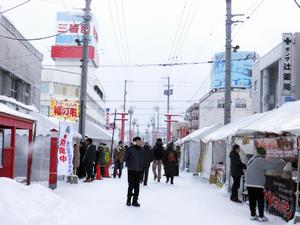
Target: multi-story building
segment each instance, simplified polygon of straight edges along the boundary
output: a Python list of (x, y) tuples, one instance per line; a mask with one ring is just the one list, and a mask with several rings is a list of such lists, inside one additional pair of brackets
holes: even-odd
[(186, 110), (186, 114), (185, 118), (187, 122), (187, 125), (189, 132), (192, 132), (199, 129), (199, 105), (198, 103), (194, 103)]
[[(214, 89), (201, 99), (200, 98), (199, 117), (199, 128), (201, 128), (215, 124), (224, 124), (224, 111), (225, 101), (224, 97), (225, 93), (224, 94), (224, 89)], [(245, 89), (233, 88), (231, 92), (231, 97), (232, 101), (231, 108), (231, 120), (234, 120), (236, 118), (246, 116), (251, 114), (251, 110), (252, 106), (251, 105), (250, 90)]]
[[(13, 25), (7, 18), (0, 14), (0, 35), (12, 38), (11, 39), (0, 37), (0, 86), (0, 95), (2, 95), (13, 98), (19, 102), (24, 103), (24, 105), (33, 105), (37, 108), (39, 108), (40, 104), (41, 69), (41, 65), (43, 56), (36, 48), (27, 41), (21, 41), (15, 39), (26, 39)], [(5, 98), (1, 100), (4, 102)], [(19, 106), (23, 104), (19, 104)]]
[[(238, 117), (246, 116), (251, 114), (251, 100), (250, 91), (252, 84), (252, 73), (251, 68), (257, 57), (256, 52), (246, 51), (240, 51), (236, 52), (232, 52), (231, 73), (231, 97), (232, 101), (231, 108), (231, 121)], [(211, 75), (211, 90), (199, 100), (199, 128), (216, 124), (224, 124), (224, 116), (225, 94), (224, 90), (225, 88), (225, 52), (214, 54)]]
[[(62, 100), (66, 99), (72, 101), (79, 100), (80, 95), (82, 46), (80, 46), (80, 41), (82, 38), (82, 33), (84, 28), (81, 24), (83, 15), (75, 13), (69, 13), (59, 12), (57, 15), (57, 19), (58, 23), (57, 28), (57, 32), (65, 32), (63, 35), (57, 36), (55, 45), (51, 48), (51, 57), (55, 60), (55, 64), (51, 66), (45, 66), (42, 73), (42, 81), (41, 110), (44, 114), (49, 115), (52, 109), (50, 103), (51, 100)], [(94, 16), (92, 18), (89, 51), (89, 64), (87, 80), (87, 120), (105, 129), (105, 95), (104, 90), (97, 76), (98, 58), (97, 47), (98, 41), (98, 37), (96, 25)]]
[(253, 113), (265, 112), (280, 106), (286, 102), (300, 99), (300, 64), (298, 63), (300, 59), (300, 33), (284, 33), (282, 36), (282, 42), (261, 58), (254, 64), (253, 69), (252, 103), (253, 107)]

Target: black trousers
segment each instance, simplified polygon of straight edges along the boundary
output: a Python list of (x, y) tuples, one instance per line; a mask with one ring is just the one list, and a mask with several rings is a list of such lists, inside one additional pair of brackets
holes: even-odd
[(144, 185), (147, 185), (148, 179), (149, 169), (150, 165), (146, 166), (145, 165), (141, 176), (141, 180), (143, 181)]
[(237, 199), (238, 197), (238, 189), (240, 188), (240, 184), (241, 176), (232, 176), (233, 178), (233, 182), (231, 195), (231, 199)]
[(86, 165), (87, 179), (91, 178), (89, 179), (94, 179), (94, 173), (93, 172), (94, 168), (93, 163), (86, 163)]
[(250, 209), (251, 213), (251, 216), (255, 216), (256, 214), (256, 207), (258, 204), (259, 217), (263, 217), (264, 215), (264, 190), (263, 188), (251, 187), (247, 187), (248, 192), (249, 204)]
[(137, 200), (139, 195), (140, 183), (141, 171), (138, 171), (128, 170), (128, 190), (127, 197), (131, 198), (133, 195), (135, 201), (136, 200)]
[(118, 173), (118, 177), (120, 178), (122, 174), (123, 164), (123, 163), (118, 160), (116, 162), (115, 160), (114, 166), (114, 170), (113, 175), (115, 178), (117, 174), (117, 170), (119, 170)]

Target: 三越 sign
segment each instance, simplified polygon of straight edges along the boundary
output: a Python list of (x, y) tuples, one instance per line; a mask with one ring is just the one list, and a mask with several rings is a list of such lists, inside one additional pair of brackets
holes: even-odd
[[(85, 14), (76, 12), (77, 13), (67, 12), (58, 12), (57, 15), (57, 33), (63, 33), (60, 35), (56, 36), (56, 37), (55, 41), (56, 45), (70, 45), (77, 46), (76, 38), (80, 40), (78, 41), (82, 41), (85, 28), (83, 17), (84, 15)], [(94, 16), (92, 14), (90, 25), (90, 33), (89, 40), (92, 42), (88, 45), (91, 45), (97, 48), (99, 35), (98, 37), (97, 29), (96, 20)]]
[(71, 124), (64, 122), (60, 122), (59, 125), (59, 136), (58, 149), (57, 156), (58, 160), (57, 169), (57, 174), (60, 175), (72, 175), (73, 169), (73, 147), (72, 143), (73, 135), (73, 128)]
[(60, 120), (72, 122), (77, 122), (79, 118), (79, 116), (80, 104), (78, 100), (57, 100), (52, 98), (50, 102), (50, 117), (52, 117), (56, 118)]

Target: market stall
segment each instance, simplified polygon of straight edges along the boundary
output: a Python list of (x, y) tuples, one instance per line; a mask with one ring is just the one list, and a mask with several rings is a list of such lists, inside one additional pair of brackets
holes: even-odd
[(181, 139), (176, 142), (176, 145), (180, 145), (182, 150), (182, 155), (181, 160), (182, 158), (181, 164), (181, 168), (182, 170), (186, 169), (190, 172), (194, 173), (195, 174), (199, 172), (199, 167), (198, 165), (199, 157), (201, 153), (201, 141), (200, 141), (202, 137), (219, 128), (222, 125), (213, 125), (211, 126), (205, 127), (191, 133), (185, 137)]
[(238, 130), (236, 136), (252, 139), (255, 147), (264, 147), (267, 151), (267, 158), (272, 159), (284, 159), (288, 162), (283, 171), (279, 172), (267, 171), (265, 187), (265, 197), (268, 211), (273, 214), (277, 215), (288, 221), (294, 218), (295, 211), (298, 206), (295, 193), (296, 193), (299, 173), (299, 146), (298, 142), (300, 131), (300, 101), (287, 103), (278, 109), (270, 111), (267, 117), (258, 120), (249, 125)]

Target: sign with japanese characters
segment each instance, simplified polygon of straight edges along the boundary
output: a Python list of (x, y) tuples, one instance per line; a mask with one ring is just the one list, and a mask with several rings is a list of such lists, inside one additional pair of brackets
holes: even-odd
[(73, 136), (73, 129), (72, 124), (71, 124), (64, 122), (60, 122), (59, 127), (59, 138), (58, 147), (57, 158), (58, 156), (57, 173), (59, 175), (72, 175), (73, 169), (73, 146), (72, 142)]
[(106, 108), (106, 130), (110, 130), (110, 108)]
[(75, 122), (77, 122), (79, 118), (79, 113), (80, 105), (79, 100), (70, 100), (64, 99), (66, 100), (61, 100), (51, 99), (50, 104), (50, 117), (53, 117), (58, 119), (62, 121)]
[(293, 47), (292, 38), (292, 33), (283, 33), (282, 40), (282, 65), (283, 77), (282, 75), (283, 83), (282, 81), (283, 87), (283, 93), (281, 93), (285, 96), (290, 96), (292, 93), (291, 87), (292, 85), (292, 45)]
[[(83, 13), (62, 12), (58, 12), (57, 15), (57, 33), (63, 33), (60, 35), (56, 36), (56, 45), (72, 45), (77, 46), (79, 42), (75, 40), (77, 39), (82, 42), (84, 32), (86, 28), (84, 24), (83, 23)], [(89, 39), (91, 43), (89, 44), (95, 47), (97, 47), (99, 37), (97, 31), (97, 27), (95, 18), (92, 14), (92, 16), (90, 24), (90, 34)]]
[(265, 189), (265, 193), (264, 193), (267, 205), (268, 211), (273, 214), (277, 215), (281, 217), (285, 220), (287, 221), (291, 220), (294, 216), (295, 210), (295, 203), (296, 205), (295, 198), (295, 192), (296, 190), (295, 185), (296, 185), (294, 181), (290, 179), (285, 179), (280, 177), (274, 176), (268, 176), (267, 174), (266, 178)]
[(279, 137), (275, 138), (260, 138), (255, 140), (255, 147), (262, 147), (266, 149), (268, 158), (287, 158), (294, 157), (297, 153), (297, 149), (294, 144), (294, 140), (293, 137)]
[[(237, 52), (232, 52), (231, 73), (231, 86), (233, 87), (250, 89), (252, 85), (252, 74), (251, 70), (254, 63), (256, 59), (256, 52), (239, 51)], [(223, 51), (222, 53), (218, 53), (214, 55), (211, 76), (212, 76), (212, 80), (211, 89), (215, 88), (220, 89), (225, 88), (225, 54)]]

